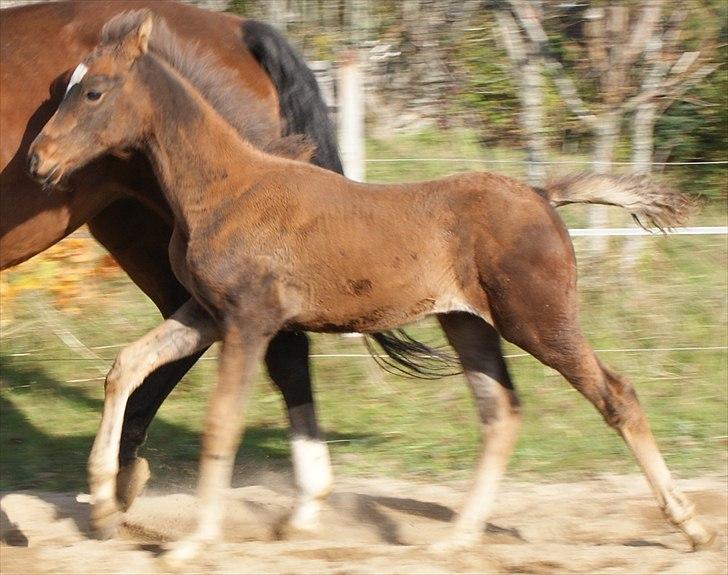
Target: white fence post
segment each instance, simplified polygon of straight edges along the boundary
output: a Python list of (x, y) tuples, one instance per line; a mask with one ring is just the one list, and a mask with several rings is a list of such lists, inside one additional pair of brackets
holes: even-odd
[(338, 135), (339, 143), (345, 175), (350, 179), (362, 182), (365, 178), (364, 125), (364, 101), (359, 58), (357, 51), (346, 52), (338, 68), (337, 79), (338, 121)]

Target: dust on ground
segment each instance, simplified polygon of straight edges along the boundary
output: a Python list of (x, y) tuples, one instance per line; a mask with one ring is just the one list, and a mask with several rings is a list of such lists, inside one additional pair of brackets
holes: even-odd
[[(692, 553), (683, 537), (664, 522), (641, 475), (615, 476), (569, 483), (505, 483), (482, 541), (474, 550), (443, 555), (430, 551), (427, 546), (444, 538), (451, 528), (449, 523), (465, 495), (465, 483), (439, 485), (380, 479), (339, 479), (323, 516), (321, 531), (315, 536), (278, 542), (273, 537), (274, 526), (294, 502), (290, 479), (273, 473), (257, 477), (256, 484), (230, 491), (224, 539), (187, 570), (214, 573), (297, 574), (314, 573), (331, 574), (568, 573), (723, 574), (728, 572), (725, 549), (728, 519), (727, 477), (680, 481), (680, 486), (689, 494), (708, 525), (718, 531), (718, 541), (708, 550)], [(75, 494), (35, 492), (3, 493), (0, 502), (0, 571), (5, 575), (16, 573), (165, 573), (158, 556), (166, 542), (176, 540), (192, 528), (197, 503), (190, 493), (156, 493), (152, 490), (138, 499), (128, 513), (126, 523), (115, 539), (103, 542), (90, 539), (87, 534), (88, 505), (76, 502)]]

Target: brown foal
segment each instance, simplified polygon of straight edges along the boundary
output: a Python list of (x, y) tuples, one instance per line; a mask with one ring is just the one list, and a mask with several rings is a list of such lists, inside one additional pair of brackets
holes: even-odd
[[(170, 561), (182, 563), (219, 536), (225, 489), (229, 487), (251, 376), (271, 337), (281, 328), (328, 332), (389, 330), (435, 313), (460, 360), (477, 405), (483, 431), (483, 449), (472, 487), (448, 547), (473, 543), (482, 532), (520, 427), (520, 405), (501, 352), (501, 336), (563, 374), (600, 412), (631, 448), (668, 520), (684, 532), (696, 548), (712, 539), (683, 494), (677, 489), (659, 451), (631, 384), (602, 365), (578, 326), (575, 260), (568, 233), (552, 205), (579, 201), (618, 204), (660, 226), (672, 224), (685, 206), (682, 197), (633, 179), (577, 176), (537, 191), (517, 181), (491, 173), (466, 173), (424, 183), (393, 185), (362, 185), (308, 164), (269, 155), (248, 145), (171, 66), (146, 48), (153, 21), (150, 15), (120, 41), (100, 44), (84, 61), (63, 103), (30, 148), (31, 172), (51, 186), (99, 154), (133, 146), (149, 156), (175, 218), (170, 257), (174, 272), (193, 297), (169, 319), (120, 353), (108, 376), (102, 421), (88, 464), (95, 527), (110, 525), (119, 518), (115, 490), (120, 432), (127, 398), (151, 370), (222, 339), (218, 380), (209, 400), (204, 426), (198, 493), (202, 505), (196, 531), (166, 554)], [(325, 445), (294, 445), (294, 457), (310, 448), (316, 453), (300, 460), (321, 462), (299, 473), (300, 489), (312, 515), (331, 488)]]

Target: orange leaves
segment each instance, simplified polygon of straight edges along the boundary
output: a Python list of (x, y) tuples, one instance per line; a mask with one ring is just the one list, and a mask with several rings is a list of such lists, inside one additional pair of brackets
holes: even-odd
[(114, 278), (120, 274), (121, 270), (111, 255), (107, 253), (85, 232), (77, 232), (37, 256), (15, 268), (5, 271), (0, 276), (0, 304), (2, 308), (2, 318), (5, 322), (12, 316), (12, 309), (19, 297), (35, 290), (44, 290), (50, 293), (56, 306), (67, 312), (78, 312), (75, 303), (81, 298), (101, 297), (104, 292), (104, 282)]

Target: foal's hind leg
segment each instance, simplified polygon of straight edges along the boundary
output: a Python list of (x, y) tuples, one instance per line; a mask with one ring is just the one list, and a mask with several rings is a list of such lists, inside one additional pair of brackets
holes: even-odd
[(168, 319), (136, 342), (128, 346), (120, 353), (106, 379), (104, 407), (101, 423), (88, 462), (89, 485), (92, 499), (91, 528), (97, 536), (106, 537), (112, 535), (120, 519), (119, 507), (116, 498), (116, 477), (118, 470), (118, 456), (124, 413), (129, 396), (143, 381), (146, 376), (160, 366), (189, 355), (209, 345), (217, 339), (217, 328), (209, 316), (194, 300), (190, 300)]
[(309, 368), (309, 346), (307, 334), (300, 332), (279, 332), (269, 344), (265, 359), (270, 377), (282, 393), (287, 409), (290, 427), (290, 438), (297, 497), (296, 505), (292, 512), (283, 519), (276, 529), (278, 537), (286, 537), (293, 531), (311, 532), (316, 530), (322, 504), (331, 491), (333, 481), (328, 449), (321, 437), (315, 413)]
[(676, 486), (657, 445), (635, 391), (628, 381), (603, 366), (585, 340), (577, 339), (570, 344), (575, 353), (573, 357), (565, 357), (562, 352), (551, 349), (534, 355), (563, 374), (575, 388), (579, 391), (600, 411), (606, 422), (620, 434), (635, 456), (665, 517), (688, 537), (694, 549), (709, 544), (714, 535), (704, 528), (695, 513), (694, 506)]
[(475, 477), (464, 507), (458, 516), (450, 539), (436, 546), (437, 549), (448, 550), (477, 542), (485, 527), (487, 518), (493, 506), (499, 483), (504, 473), (511, 453), (515, 445), (521, 421), (519, 401), (512, 383), (501, 351), (500, 338), (495, 329), (480, 318), (466, 313), (452, 313), (445, 315), (439, 315), (439, 319), (448, 339), (460, 358), (466, 379), (475, 400), (482, 428), (483, 446)]
[[(496, 319), (504, 311), (510, 322), (502, 322), (502, 335), (531, 354), (545, 364), (557, 370), (598, 409), (607, 423), (620, 434), (635, 456), (666, 518), (686, 535), (695, 548), (709, 543), (714, 536), (706, 530), (695, 516), (694, 507), (677, 488), (658, 448), (634, 389), (628, 381), (605, 368), (597, 358), (592, 348), (582, 335), (576, 320), (575, 294), (567, 292), (565, 297), (548, 297), (554, 293), (545, 288), (539, 294), (529, 294), (529, 287), (524, 284), (517, 301), (496, 301)], [(530, 277), (530, 287), (538, 286)], [(531, 312), (526, 316), (525, 309)]]

